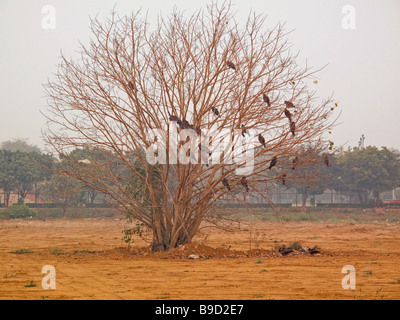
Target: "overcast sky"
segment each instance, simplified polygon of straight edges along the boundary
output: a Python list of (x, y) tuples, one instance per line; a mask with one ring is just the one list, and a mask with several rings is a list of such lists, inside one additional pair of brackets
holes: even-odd
[[(323, 0), (237, 0), (232, 2), (239, 22), (244, 21), (251, 9), (258, 13), (268, 14), (268, 22), (271, 28), (278, 22), (286, 22), (286, 30), (294, 30), (289, 37), (294, 49), (300, 50), (299, 63), (311, 65), (317, 68), (327, 65), (318, 75), (318, 83), (315, 88), (321, 100), (332, 94), (339, 103), (341, 114), (338, 126), (333, 130), (332, 138), (336, 145), (357, 146), (361, 135), (365, 134), (365, 145), (385, 146), (400, 150), (400, 106), (399, 102), (400, 82), (400, 0), (361, 0), (357, 1)], [(56, 72), (61, 50), (67, 57), (79, 49), (79, 41), (86, 43), (89, 37), (89, 16), (105, 17), (114, 6), (120, 15), (141, 9), (149, 15), (152, 22), (160, 12), (166, 16), (175, 6), (190, 13), (206, 6), (210, 1), (127, 0), (123, 1), (95, 0), (50, 0), (46, 1), (16, 0), (0, 0), (0, 142), (16, 138), (29, 138), (30, 143), (43, 147), (41, 134), (45, 121), (41, 113), (46, 107), (43, 85), (52, 74)], [(55, 29), (45, 29), (51, 25), (42, 23), (50, 12), (48, 5), (55, 10)]]

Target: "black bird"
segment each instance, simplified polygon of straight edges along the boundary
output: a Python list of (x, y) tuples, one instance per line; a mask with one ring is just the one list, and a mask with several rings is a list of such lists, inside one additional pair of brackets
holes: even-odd
[(247, 130), (244, 124), (241, 125), (242, 132), (242, 136), (245, 137), (245, 133), (247, 133)]
[(266, 146), (264, 137), (260, 134), (259, 133), (258, 138), (259, 141), (265, 148)]
[(295, 123), (293, 120), (290, 124), (290, 130), (293, 136), (295, 136)]
[(298, 161), (298, 157), (297, 156), (293, 159), (293, 163), (292, 161), (293, 165), (292, 170), (295, 170), (295, 168), (297, 165)]
[(181, 122), (181, 125), (180, 125), (182, 129), (190, 128), (191, 126), (189, 122), (184, 118), (183, 118)]
[(317, 250), (314, 246), (314, 248), (309, 248), (308, 251), (310, 254), (316, 254), (320, 252), (321, 251)]
[(263, 97), (264, 102), (266, 102), (269, 108), (270, 104), (270, 100), (268, 96), (267, 96), (264, 92)]
[(129, 80), (128, 85), (133, 91), (137, 91), (137, 90), (131, 81), (130, 82)]
[(273, 169), (271, 168), (274, 167), (277, 163), (277, 158), (278, 157), (274, 156), (271, 161), (270, 163), (269, 170)]
[(294, 251), (291, 249), (284, 248), (280, 248), (279, 251), (283, 256), (284, 256)]
[(177, 117), (178, 116), (171, 115), (169, 119), (171, 121), (176, 121), (176, 122), (181, 120)]
[(225, 177), (222, 181), (223, 185), (230, 191), (231, 189), (228, 181)]
[(329, 161), (329, 157), (327, 153), (326, 153), (324, 157), (324, 161), (327, 166), (329, 167), (330, 165)]
[(292, 122), (292, 116), (290, 112), (286, 107), (284, 111), (286, 117), (289, 119), (289, 122)]
[(211, 109), (213, 113), (217, 116), (219, 116), (219, 112), (217, 108), (213, 107)]
[(227, 61), (226, 64), (228, 67), (234, 70), (236, 70), (236, 68), (235, 64), (230, 61)]
[(281, 175), (282, 183), (284, 185), (286, 185), (286, 179), (287, 175), (285, 173)]
[(295, 108), (294, 104), (293, 103), (288, 101), (284, 101), (285, 104), (287, 108)]
[(181, 121), (177, 116), (171, 115), (169, 119), (170, 121), (177, 122), (178, 125), (181, 126), (182, 126), (182, 122)]
[(244, 177), (243, 175), (241, 179), (241, 184), (245, 187), (247, 192), (249, 191), (248, 185), (246, 179), (245, 175)]

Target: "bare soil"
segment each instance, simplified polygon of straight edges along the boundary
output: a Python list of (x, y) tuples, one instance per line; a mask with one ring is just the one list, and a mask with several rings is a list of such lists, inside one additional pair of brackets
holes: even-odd
[[(145, 247), (146, 243), (138, 239), (129, 251), (122, 239), (122, 230), (127, 222), (119, 219), (74, 219), (70, 220), (55, 219), (51, 220), (0, 220), (0, 299), (177, 299), (250, 299), (336, 299), (381, 299), (396, 300), (400, 298), (400, 223), (383, 221), (353, 222), (243, 222), (241, 230), (230, 232), (212, 229), (200, 235), (195, 242), (164, 253), (149, 253)], [(53, 265), (56, 271), (56, 289), (42, 289), (42, 267), (46, 265)], [(352, 265), (356, 271), (356, 289), (346, 289), (342, 288), (342, 268), (346, 265)], [(299, 242), (303, 248), (283, 256), (277, 247), (287, 246), (294, 242)], [(306, 249), (318, 246), (319, 253), (311, 254)]]

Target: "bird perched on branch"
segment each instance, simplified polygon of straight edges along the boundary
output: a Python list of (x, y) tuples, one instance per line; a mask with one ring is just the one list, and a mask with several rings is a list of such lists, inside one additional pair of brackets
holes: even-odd
[(217, 116), (219, 116), (219, 112), (217, 108), (213, 107), (211, 109), (213, 113)]
[(222, 181), (223, 185), (230, 191), (231, 189), (228, 181), (225, 177)]
[(131, 80), (130, 82), (129, 80), (128, 85), (133, 91), (137, 91), (137, 90)]
[(226, 64), (228, 67), (234, 70), (236, 70), (236, 68), (235, 64), (230, 61), (227, 61)]
[(295, 123), (293, 120), (290, 124), (290, 130), (292, 134), (292, 136), (295, 136)]
[(286, 107), (284, 111), (285, 116), (289, 119), (289, 122), (292, 122), (292, 115), (288, 109)]
[(324, 163), (329, 167), (330, 166), (329, 157), (327, 153), (326, 153), (324, 157)]
[(287, 176), (285, 172), (284, 174), (283, 174), (280, 176), (282, 181), (282, 184), (285, 185), (286, 185), (286, 178)]
[(247, 130), (245, 125), (243, 123), (241, 126), (242, 132), (242, 136), (245, 137), (245, 133), (247, 133)]
[(241, 184), (245, 187), (247, 192), (249, 191), (249, 188), (247, 183), (246, 178), (245, 176), (242, 176), (241, 180)]
[(177, 122), (181, 120), (177, 117), (178, 116), (173, 115), (172, 114), (169, 118), (170, 122), (171, 121)]
[(184, 117), (181, 122), (181, 125), (180, 125), (182, 129), (191, 128), (192, 126)]
[(285, 104), (287, 108), (295, 108), (294, 104), (293, 103), (288, 101), (284, 101)]
[(265, 147), (266, 147), (265, 140), (265, 138), (260, 134), (259, 133), (258, 138), (259, 142)]
[(270, 171), (272, 168), (273, 167), (277, 164), (277, 158), (275, 155), (271, 160), (269, 168)]
[(177, 123), (180, 127), (182, 126), (182, 122), (177, 116), (171, 115), (169, 119), (169, 120)]
[(295, 170), (296, 167), (299, 159), (298, 159), (297, 155), (293, 160), (292, 162), (293, 164), (292, 170)]
[(267, 96), (264, 92), (263, 97), (264, 102), (266, 102), (269, 108), (270, 106), (270, 100), (268, 96)]

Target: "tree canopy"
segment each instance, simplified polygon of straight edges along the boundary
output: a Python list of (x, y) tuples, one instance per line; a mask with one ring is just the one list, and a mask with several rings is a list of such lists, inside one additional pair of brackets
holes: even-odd
[(364, 194), (369, 191), (372, 192), (379, 202), (379, 194), (384, 191), (388, 191), (400, 186), (400, 156), (394, 152), (389, 150), (385, 146), (380, 149), (373, 146), (369, 146), (364, 149), (354, 148), (351, 150), (343, 152), (337, 159), (338, 165), (337, 175), (341, 178), (335, 181), (337, 184), (336, 189), (340, 187), (343, 191), (357, 192), (362, 203), (366, 201)]
[[(2, 188), (5, 195), (6, 206), (8, 206), (9, 198), (12, 191), (17, 191), (19, 198), (22, 203), (27, 194), (28, 193), (33, 191), (38, 194), (39, 190), (39, 183), (50, 178), (52, 174), (51, 170), (54, 160), (50, 155), (47, 155), (37, 151), (37, 150), (41, 151), (37, 147), (26, 144), (24, 140), (18, 140), (15, 144), (10, 142), (2, 143), (3, 149), (0, 150), (0, 188)], [(20, 151), (22, 150), (30, 150), (28, 151)]]
[(11, 139), (13, 140), (8, 140), (1, 143), (0, 145), (0, 149), (11, 151), (31, 152), (35, 152), (39, 153), (41, 152), (40, 148), (34, 145), (31, 145), (28, 141), (28, 139)]

